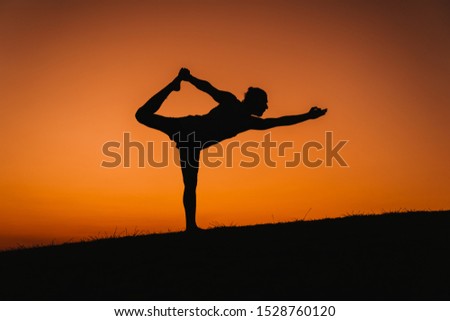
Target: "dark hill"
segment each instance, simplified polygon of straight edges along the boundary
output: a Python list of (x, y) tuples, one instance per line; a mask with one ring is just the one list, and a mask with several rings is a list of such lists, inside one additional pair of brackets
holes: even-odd
[(338, 219), (240, 227), (217, 228), (195, 235), (180, 233), (129, 237), (0, 252), (0, 299), (7, 300), (280, 300), (450, 300), (450, 211), (417, 212), (363, 216), (354, 216)]

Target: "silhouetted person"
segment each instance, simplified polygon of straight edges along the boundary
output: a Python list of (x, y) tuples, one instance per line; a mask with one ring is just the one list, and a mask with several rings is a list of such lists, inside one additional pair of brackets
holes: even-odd
[[(200, 154), (201, 150), (221, 141), (235, 136), (240, 133), (251, 129), (262, 130), (280, 126), (293, 125), (310, 119), (314, 119), (324, 115), (328, 110), (312, 107), (308, 113), (276, 118), (260, 118), (268, 107), (267, 93), (259, 88), (250, 87), (241, 102), (230, 92), (218, 90), (205, 80), (201, 80), (191, 75), (188, 69), (182, 68), (176, 78), (164, 88), (145, 103), (136, 113), (136, 119), (141, 123), (147, 126), (164, 132), (175, 142), (179, 152), (184, 185), (183, 201), (185, 210), (187, 231), (194, 231), (198, 229), (195, 218), (196, 210), (196, 189)], [(198, 89), (209, 94), (219, 105), (211, 110), (208, 114), (175, 118), (155, 114), (172, 91), (179, 91), (181, 81), (188, 81)]]

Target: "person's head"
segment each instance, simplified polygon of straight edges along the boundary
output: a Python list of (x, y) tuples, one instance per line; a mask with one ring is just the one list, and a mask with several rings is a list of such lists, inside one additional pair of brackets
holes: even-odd
[(267, 106), (268, 101), (266, 92), (263, 90), (259, 88), (253, 87), (249, 87), (248, 91), (246, 93), (243, 101), (242, 101), (245, 106), (249, 109), (250, 114), (258, 116), (262, 116), (264, 112), (268, 109), (268, 104)]

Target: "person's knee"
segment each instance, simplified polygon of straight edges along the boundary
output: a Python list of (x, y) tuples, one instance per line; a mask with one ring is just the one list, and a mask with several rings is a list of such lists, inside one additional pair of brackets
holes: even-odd
[(135, 115), (136, 120), (140, 123), (145, 124), (148, 119), (148, 116), (144, 109), (142, 107), (138, 109)]
[(187, 191), (193, 191), (195, 192), (197, 185), (197, 177), (193, 176), (186, 176), (188, 177), (184, 177), (183, 180), (186, 192)]
[(138, 109), (135, 115), (137, 121), (142, 124), (155, 129), (161, 130), (162, 125), (159, 118), (154, 114), (145, 109), (146, 108), (140, 107), (142, 108)]
[(185, 190), (188, 191), (193, 191), (195, 192), (197, 185), (197, 180), (185, 180), (184, 182)]

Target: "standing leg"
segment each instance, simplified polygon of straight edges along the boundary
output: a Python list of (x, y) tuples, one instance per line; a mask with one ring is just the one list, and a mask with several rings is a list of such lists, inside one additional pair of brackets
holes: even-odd
[(196, 223), (196, 194), (197, 180), (199, 167), (199, 163), (200, 149), (196, 148), (190, 148), (184, 147), (180, 149), (180, 164), (182, 171), (184, 185), (183, 202), (185, 210), (186, 222), (186, 231), (195, 231), (199, 229)]

